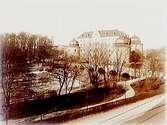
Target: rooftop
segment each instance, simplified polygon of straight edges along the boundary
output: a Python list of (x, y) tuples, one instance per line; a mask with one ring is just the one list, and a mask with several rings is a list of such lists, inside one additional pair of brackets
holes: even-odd
[[(128, 35), (123, 32), (116, 29), (114, 30), (98, 30), (97, 32), (99, 33), (100, 37), (110, 37), (115, 36), (124, 37), (128, 37), (126, 36)], [(81, 34), (78, 38), (92, 38), (94, 33), (96, 32), (90, 31), (89, 32), (85, 32)]]

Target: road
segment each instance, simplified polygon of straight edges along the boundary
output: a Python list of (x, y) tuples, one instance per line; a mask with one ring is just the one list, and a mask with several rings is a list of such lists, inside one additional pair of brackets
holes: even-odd
[(136, 118), (143, 115), (143, 114), (152, 109), (158, 105), (165, 99), (165, 95), (159, 95), (146, 99), (142, 100), (135, 103), (130, 104), (114, 109), (104, 112), (91, 115), (90, 115), (80, 118), (64, 123), (66, 125), (66, 124), (69, 125), (73, 124), (78, 125), (82, 124), (85, 125), (109, 125), (114, 124), (118, 125), (119, 124), (123, 124), (128, 121)]
[(158, 125), (156, 124), (160, 125), (158, 124), (163, 125), (165, 125), (165, 116), (166, 106), (163, 104), (160, 105), (148, 111), (141, 116), (137, 118), (130, 120), (129, 121), (124, 123), (124, 125), (135, 124), (142, 124), (140, 125), (149, 124), (153, 124)]
[(135, 96), (135, 92), (133, 88), (132, 89), (131, 85), (138, 81), (140, 81), (146, 79), (146, 77), (141, 77), (143, 78), (138, 78), (126, 81), (121, 81), (116, 84), (121, 85), (122, 85), (125, 90), (126, 90), (125, 94), (120, 97), (116, 99), (112, 100), (113, 102), (119, 100), (132, 97)]

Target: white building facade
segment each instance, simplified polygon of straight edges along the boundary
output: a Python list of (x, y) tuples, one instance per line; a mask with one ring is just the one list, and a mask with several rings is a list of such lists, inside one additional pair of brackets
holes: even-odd
[[(131, 50), (138, 50), (142, 52), (143, 50), (143, 44), (142, 44), (140, 39), (136, 36), (132, 36), (130, 39), (128, 35), (118, 30), (98, 30), (100, 31), (90, 32), (85, 32), (80, 35), (80, 36), (76, 38), (76, 41), (78, 41), (80, 48), (80, 56), (83, 58), (89, 57), (89, 54), (92, 54), (94, 50), (94, 48), (100, 44), (104, 44), (103, 45), (107, 51), (106, 56), (108, 56), (110, 63), (112, 63), (112, 61), (116, 59), (116, 54), (118, 54), (117, 51), (119, 51), (119, 53), (122, 53), (121, 57), (126, 57), (126, 61), (130, 60), (129, 59), (129, 54)], [(89, 61), (90, 63), (90, 60)]]

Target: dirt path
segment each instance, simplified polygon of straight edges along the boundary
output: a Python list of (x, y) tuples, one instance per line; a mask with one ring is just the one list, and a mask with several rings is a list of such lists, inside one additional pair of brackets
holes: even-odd
[(135, 92), (133, 88), (131, 86), (132, 84), (138, 81), (140, 81), (146, 79), (146, 77), (141, 77), (143, 78), (138, 78), (126, 81), (121, 81), (116, 84), (120, 85), (124, 86), (123, 87), (126, 91), (126, 93), (120, 97), (116, 99), (112, 100), (113, 101), (121, 100), (122, 99), (129, 98), (135, 96)]

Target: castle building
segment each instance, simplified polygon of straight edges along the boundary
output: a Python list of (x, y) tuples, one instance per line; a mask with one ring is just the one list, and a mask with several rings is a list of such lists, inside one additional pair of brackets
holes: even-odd
[[(129, 55), (130, 51), (135, 50), (139, 50), (141, 53), (143, 50), (143, 45), (138, 37), (134, 35), (135, 36), (130, 37), (126, 34), (125, 33), (118, 30), (99, 30), (99, 31), (92, 32), (94, 31), (86, 32), (82, 33), (80, 36), (75, 39), (78, 43), (80, 48), (80, 56), (83, 58), (89, 57), (95, 50), (94, 48), (96, 48), (99, 44), (103, 45), (105, 52), (107, 49), (106, 57), (107, 55), (112, 64), (112, 60), (115, 60), (116, 58), (116, 52), (122, 53), (122, 57), (126, 57), (126, 61), (130, 60), (129, 59)], [(91, 62), (91, 59), (89, 59), (89, 62)], [(98, 51), (97, 49), (96, 51)]]
[(65, 46), (65, 51), (69, 57), (70, 55), (71, 57), (71, 55), (75, 57), (75, 58), (79, 60), (80, 58), (80, 47), (78, 41), (77, 42), (74, 38), (71, 42), (70, 40), (70, 44), (67, 46)]
[(143, 44), (140, 39), (140, 38), (135, 35), (134, 34), (131, 38), (131, 50), (140, 50), (138, 51), (143, 52)]
[(74, 39), (70, 41), (69, 45), (63, 45), (55, 46), (56, 49), (62, 51), (64, 54), (65, 55), (69, 57), (72, 57), (78, 60), (80, 59), (80, 47), (78, 41), (77, 41)]
[[(139, 37), (135, 36), (130, 37), (126, 34), (125, 33), (118, 30), (98, 30), (100, 31), (95, 31), (85, 32), (76, 38), (70, 41), (69, 45), (64, 46), (60, 47), (64, 52), (66, 55), (71, 56), (78, 60), (82, 63), (86, 62), (90, 64), (94, 64), (95, 63), (102, 66), (103, 64), (103, 60), (108, 59), (107, 65), (113, 66), (116, 60), (122, 61), (121, 63), (124, 61), (127, 65), (129, 62), (129, 57), (130, 53), (132, 50), (136, 50), (142, 52), (143, 52), (143, 45)], [(94, 58), (96, 55), (96, 59)], [(103, 58), (102, 56), (103, 54)]]

